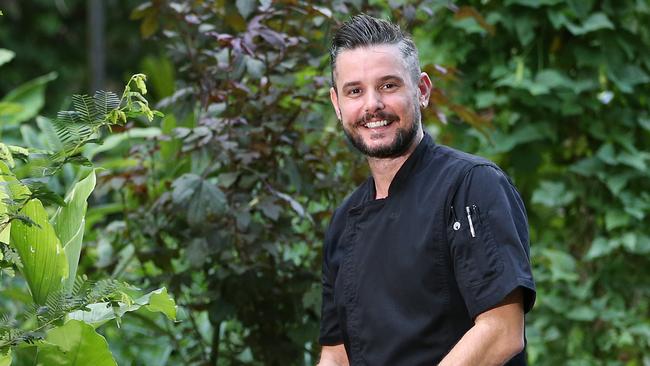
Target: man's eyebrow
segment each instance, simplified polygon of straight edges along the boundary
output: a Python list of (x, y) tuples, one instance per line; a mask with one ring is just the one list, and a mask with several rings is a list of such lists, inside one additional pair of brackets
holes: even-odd
[[(391, 80), (396, 80), (400, 82), (404, 82), (403, 78), (397, 75), (386, 75), (378, 79), (379, 83), (384, 82)], [(346, 89), (345, 88), (358, 86), (362, 84), (361, 81), (351, 81), (343, 84), (342, 89)]]
[(346, 88), (360, 85), (362, 83), (359, 81), (351, 81), (343, 84), (342, 89), (344, 89)]
[(387, 75), (382, 77), (378, 80), (381, 82), (384, 82), (390, 80), (396, 80), (402, 82), (405, 80), (401, 77), (396, 75)]

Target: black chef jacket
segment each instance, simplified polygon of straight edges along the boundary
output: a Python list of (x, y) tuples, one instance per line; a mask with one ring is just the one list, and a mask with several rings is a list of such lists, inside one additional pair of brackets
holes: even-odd
[[(532, 308), (535, 298), (535, 286), (531, 273), (526, 212), (520, 196), (506, 175), (494, 163), (435, 143), (426, 133), (422, 141), (396, 174), (390, 186), (387, 199), (375, 199), (374, 180), (370, 178), (353, 192), (335, 212), (326, 235), (323, 256), (323, 297), (321, 326), (319, 342), (323, 345), (345, 345), (351, 365), (385, 366), (403, 366), (434, 365), (442, 359), (472, 325), (476, 316), (500, 303), (510, 292), (519, 287), (523, 288), (525, 313)], [(524, 352), (510, 361), (507, 365), (526, 365)]]

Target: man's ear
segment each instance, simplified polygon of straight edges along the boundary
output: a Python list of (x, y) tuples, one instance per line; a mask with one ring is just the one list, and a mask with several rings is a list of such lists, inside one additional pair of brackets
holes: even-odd
[(330, 96), (331, 102), (335, 110), (337, 117), (340, 121), (342, 120), (341, 113), (338, 103), (338, 95), (336, 91), (335, 87), (331, 87), (330, 90)]
[(427, 73), (422, 72), (419, 78), (418, 87), (420, 94), (420, 101), (419, 99), (420, 104), (423, 108), (427, 107), (432, 89), (432, 82)]

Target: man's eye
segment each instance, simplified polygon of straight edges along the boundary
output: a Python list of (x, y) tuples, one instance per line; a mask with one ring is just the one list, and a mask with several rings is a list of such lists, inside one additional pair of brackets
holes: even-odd
[(385, 90), (395, 89), (393, 88), (397, 87), (397, 85), (393, 83), (385, 83), (387, 84), (383, 84), (381, 88)]
[(348, 91), (348, 94), (353, 95), (361, 93), (361, 89), (359, 88), (353, 88)]

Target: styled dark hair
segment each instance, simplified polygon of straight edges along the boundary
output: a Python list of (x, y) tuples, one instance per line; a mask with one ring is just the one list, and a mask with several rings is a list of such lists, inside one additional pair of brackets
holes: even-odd
[(378, 19), (365, 14), (360, 14), (350, 18), (339, 27), (334, 34), (330, 50), (330, 60), (332, 84), (335, 88), (335, 79), (334, 77), (337, 57), (342, 51), (355, 49), (361, 47), (389, 44), (398, 46), (414, 81), (417, 82), (420, 74), (420, 68), (417, 49), (413, 41), (408, 33), (402, 31), (399, 26), (383, 19)]

